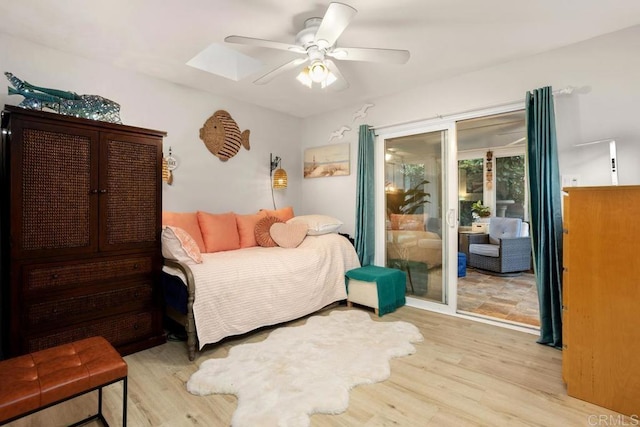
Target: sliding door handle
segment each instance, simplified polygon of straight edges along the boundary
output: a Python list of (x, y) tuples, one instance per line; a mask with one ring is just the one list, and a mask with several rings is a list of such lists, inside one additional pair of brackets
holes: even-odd
[(455, 209), (449, 209), (446, 216), (447, 225), (451, 228), (455, 228), (457, 226), (456, 213)]

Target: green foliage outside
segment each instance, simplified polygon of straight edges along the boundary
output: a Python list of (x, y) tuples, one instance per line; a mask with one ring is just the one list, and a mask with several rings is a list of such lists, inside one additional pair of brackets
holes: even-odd
[(480, 174), (480, 176), (483, 172), (483, 159), (477, 158), (478, 159), (459, 160), (458, 165), (459, 169), (463, 169), (467, 171), (467, 176), (471, 175)]
[(458, 161), (458, 167), (459, 171), (465, 171), (465, 178), (466, 192), (474, 196), (469, 200), (460, 200), (459, 205), (459, 220), (461, 226), (470, 226), (473, 220), (472, 205), (477, 201), (482, 199), (483, 195), (483, 174), (484, 160), (481, 158), (475, 158), (473, 159), (462, 160)]
[(517, 203), (523, 204), (525, 200), (525, 185), (524, 181), (525, 175), (525, 158), (523, 154), (522, 156), (500, 157), (496, 158), (496, 200), (513, 200)]

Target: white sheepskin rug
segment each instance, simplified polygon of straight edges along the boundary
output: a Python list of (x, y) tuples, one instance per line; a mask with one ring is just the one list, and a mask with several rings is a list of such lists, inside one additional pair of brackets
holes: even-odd
[(232, 427), (274, 426), (283, 427), (309, 426), (311, 413), (339, 414), (346, 410), (349, 402), (349, 390), (358, 385), (383, 381), (390, 376), (389, 359), (414, 354), (415, 348), (410, 342), (421, 342), (423, 338), (417, 327), (409, 323), (400, 321), (391, 322), (373, 321), (368, 313), (358, 310), (332, 311), (328, 316), (316, 316), (309, 318), (305, 325), (294, 327), (283, 327), (273, 331), (263, 342), (243, 344), (233, 347), (225, 359), (211, 359), (202, 363), (198, 371), (192, 375), (187, 384), (188, 391), (195, 395), (220, 394), (235, 394), (238, 399), (238, 406), (232, 418)]

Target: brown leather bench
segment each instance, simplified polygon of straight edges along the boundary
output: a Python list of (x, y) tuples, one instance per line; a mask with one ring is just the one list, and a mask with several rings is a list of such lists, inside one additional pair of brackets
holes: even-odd
[(72, 343), (62, 345), (6, 360), (0, 362), (0, 426), (22, 417), (94, 390), (98, 390), (98, 413), (72, 425), (78, 426), (94, 420), (100, 420), (105, 426), (109, 426), (102, 413), (102, 387), (123, 380), (123, 426), (126, 427), (127, 413), (127, 377), (128, 369), (126, 363), (115, 349), (103, 337), (92, 337)]

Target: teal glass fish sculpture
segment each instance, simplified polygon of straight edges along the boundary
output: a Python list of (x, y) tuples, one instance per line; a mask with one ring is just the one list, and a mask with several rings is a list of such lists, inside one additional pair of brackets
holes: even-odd
[(20, 80), (11, 73), (5, 71), (5, 75), (13, 87), (8, 87), (8, 95), (20, 95), (25, 98), (18, 106), (26, 109), (41, 110), (44, 108), (50, 109), (60, 114), (120, 124), (122, 123), (119, 115), (120, 105), (108, 99), (95, 95), (79, 95), (73, 92), (40, 87), (35, 86), (25, 81)]

